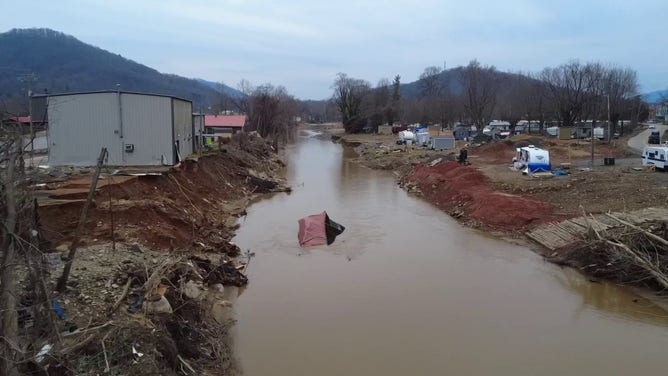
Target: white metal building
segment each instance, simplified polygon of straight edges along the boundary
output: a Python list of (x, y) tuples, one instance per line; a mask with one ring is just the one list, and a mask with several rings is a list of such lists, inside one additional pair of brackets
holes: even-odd
[(94, 165), (102, 147), (106, 147), (108, 151), (108, 165), (118, 166), (173, 165), (193, 153), (193, 129), (192, 102), (183, 99), (162, 95), (113, 91), (60, 94), (49, 94), (47, 100), (49, 124), (48, 130), (49, 158), (49, 165), (55, 166), (62, 165), (89, 166)]

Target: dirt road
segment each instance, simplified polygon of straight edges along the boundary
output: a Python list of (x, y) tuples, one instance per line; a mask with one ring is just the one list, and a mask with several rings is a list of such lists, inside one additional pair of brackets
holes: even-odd
[(668, 129), (668, 125), (655, 124), (655, 129), (647, 129), (641, 132), (637, 135), (633, 137), (628, 140), (628, 145), (630, 149), (639, 154), (641, 154), (643, 149), (647, 144), (648, 137), (652, 131), (659, 131), (661, 135)]

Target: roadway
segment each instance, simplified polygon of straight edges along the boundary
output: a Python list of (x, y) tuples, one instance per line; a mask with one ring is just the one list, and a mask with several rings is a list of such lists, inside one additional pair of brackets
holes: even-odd
[(646, 129), (641, 132), (637, 135), (633, 137), (628, 140), (628, 146), (634, 151), (639, 154), (641, 154), (645, 146), (647, 146), (647, 141), (649, 136), (652, 131), (659, 131), (662, 136), (664, 131), (668, 130), (668, 125), (654, 124), (657, 127), (654, 129)]

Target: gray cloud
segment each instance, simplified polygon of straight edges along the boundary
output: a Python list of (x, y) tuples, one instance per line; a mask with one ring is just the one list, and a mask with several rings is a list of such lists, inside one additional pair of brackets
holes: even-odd
[(234, 84), (244, 77), (255, 83), (269, 82), (284, 86), (301, 98), (324, 98), (330, 96), (331, 81), (339, 71), (374, 82), (381, 78), (400, 74), (405, 82), (415, 80), (425, 66), (446, 64), (450, 67), (465, 64), (473, 58), (505, 70), (535, 71), (573, 59), (596, 60), (629, 66), (637, 70), (644, 90), (664, 89), (667, 85), (666, 52), (660, 15), (665, 12), (665, 0), (621, 1), (617, 0), (563, 1), (513, 0), (500, 1), (470, 0), (465, 1), (409, 0), (383, 1), (375, 0), (303, 1), (238, 0), (142, 1), (63, 0), (59, 1), (16, 2), (4, 5), (5, 14), (31, 14), (31, 17), (2, 17), (0, 28), (6, 30), (16, 27), (48, 27), (71, 34), (83, 41), (122, 55), (165, 72)]

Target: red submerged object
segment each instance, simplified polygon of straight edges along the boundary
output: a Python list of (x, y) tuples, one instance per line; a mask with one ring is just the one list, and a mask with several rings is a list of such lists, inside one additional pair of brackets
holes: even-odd
[(328, 245), (334, 242), (335, 238), (345, 230), (345, 227), (331, 220), (325, 211), (321, 213), (305, 217), (298, 220), (299, 228), (298, 240), (301, 247), (307, 247), (323, 245), (327, 244)]

